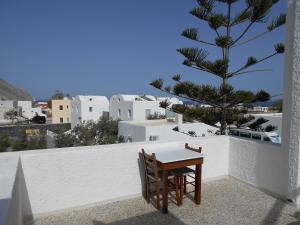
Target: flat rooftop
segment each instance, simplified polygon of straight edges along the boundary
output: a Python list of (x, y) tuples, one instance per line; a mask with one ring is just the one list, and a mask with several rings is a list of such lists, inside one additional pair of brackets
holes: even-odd
[(167, 119), (156, 119), (152, 120), (138, 121), (121, 121), (121, 123), (125, 123), (134, 125), (147, 126), (153, 126), (170, 125), (177, 125), (177, 123), (170, 121), (165, 120)]
[(31, 224), (38, 225), (133, 225), (160, 225), (164, 224), (177, 225), (197, 225), (201, 224), (210, 225), (257, 225), (278, 225), (284, 224), (293, 225), (300, 224), (300, 212), (295, 207), (285, 203), (282, 201), (266, 194), (253, 187), (232, 178), (226, 178), (212, 181), (203, 184), (202, 201), (200, 205), (196, 205), (188, 197), (184, 199), (183, 205), (179, 207), (173, 203), (169, 203), (169, 213), (165, 214), (156, 210), (152, 204), (147, 204), (144, 198), (140, 197), (130, 199), (84, 209), (68, 211), (37, 219)]

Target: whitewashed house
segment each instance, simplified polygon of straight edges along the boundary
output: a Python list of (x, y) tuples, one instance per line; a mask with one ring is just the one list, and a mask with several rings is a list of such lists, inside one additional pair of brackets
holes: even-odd
[(125, 121), (141, 121), (146, 120), (151, 115), (165, 115), (165, 109), (160, 107), (160, 102), (161, 102), (166, 100), (172, 104), (182, 104), (182, 101), (176, 98), (159, 97), (155, 97), (150, 95), (113, 95), (110, 99), (110, 117), (115, 120), (119, 119)]
[(8, 111), (12, 109), (14, 109), (13, 101), (9, 100), (1, 100), (0, 103), (0, 122), (7, 122), (4, 117), (5, 117), (5, 113)]
[(104, 96), (87, 96), (79, 95), (75, 97), (74, 97), (72, 101), (71, 102), (71, 127), (73, 128), (77, 125), (88, 121), (91, 120), (96, 122), (100, 117), (104, 116), (108, 116), (109, 110), (109, 100)]
[[(197, 138), (201, 138), (210, 136), (214, 136), (218, 129), (209, 125), (200, 122), (188, 123), (183, 123), (181, 114), (175, 114), (175, 118), (159, 119), (155, 120), (139, 121), (120, 121), (118, 125), (118, 136), (124, 137), (125, 142), (165, 141), (171, 141), (190, 140)], [(190, 136), (189, 132), (193, 132), (195, 134)]]
[(42, 113), (42, 112), (41, 108), (35, 107), (37, 108), (33, 108), (32, 105), (32, 101), (15, 101), (14, 103), (14, 107), (17, 111), (18, 112), (18, 116), (27, 119), (32, 119), (34, 116), (39, 115), (37, 116), (42, 116), (46, 117), (46, 115)]
[(18, 116), (27, 118), (30, 117), (31, 117), (32, 102), (30, 101), (15, 101), (14, 103), (14, 107), (17, 111), (18, 112)]
[(254, 112), (268, 112), (269, 108), (270, 107), (262, 106), (254, 106), (252, 110)]

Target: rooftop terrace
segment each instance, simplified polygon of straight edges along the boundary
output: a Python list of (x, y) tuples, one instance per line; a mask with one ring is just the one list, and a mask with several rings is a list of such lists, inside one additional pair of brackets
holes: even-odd
[[(112, 145), (93, 146), (21, 152), (4, 153), (0, 154), (0, 186), (5, 188), (0, 190), (0, 225), (17, 225), (28, 224), (33, 220), (38, 224), (95, 224), (153, 224), (153, 219), (158, 220), (155, 224), (198, 224), (198, 221), (207, 221), (203, 224), (220, 224), (223, 218), (227, 224), (260, 224), (264, 221), (275, 220), (280, 224), (285, 224), (298, 221), (293, 216), (297, 216), (296, 209), (258, 190), (262, 190), (286, 201), (287, 197), (286, 193), (287, 183), (285, 179), (289, 170), (283, 162), (285, 153), (280, 145), (227, 136), (216, 136), (214, 137), (197, 138), (188, 141), (191, 146), (202, 146), (204, 155), (203, 178), (204, 185), (201, 205), (199, 206), (186, 199), (182, 207), (170, 204), (170, 214), (166, 216), (147, 203), (142, 197), (143, 183), (143, 174), (138, 153), (144, 148), (150, 152), (169, 151), (184, 147), (185, 141), (148, 143), (148, 142), (118, 144)], [(71, 212), (75, 209), (82, 209)]]
[(169, 214), (165, 215), (155, 209), (152, 204), (148, 204), (142, 197), (138, 197), (116, 202), (84, 209), (65, 212), (39, 218), (35, 220), (34, 225), (55, 225), (59, 224), (70, 225), (127, 225), (154, 224), (158, 225), (162, 224), (183, 225), (205, 224), (210, 225), (216, 224), (229, 225), (249, 225), (258, 224), (262, 225), (289, 224), (300, 224), (300, 211), (296, 211), (295, 207), (287, 204), (233, 178), (226, 178), (204, 183), (203, 198), (201, 204), (196, 206), (193, 201), (188, 198), (184, 198), (184, 203), (180, 208), (170, 202)]

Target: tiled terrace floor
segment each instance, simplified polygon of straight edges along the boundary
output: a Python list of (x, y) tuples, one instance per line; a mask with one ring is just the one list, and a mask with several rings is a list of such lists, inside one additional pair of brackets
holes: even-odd
[(151, 225), (159, 225), (163, 224), (176, 225), (211, 225), (215, 224), (226, 225), (261, 225), (286, 224), (293, 225), (300, 224), (300, 213), (292, 206), (285, 204), (281, 201), (243, 183), (239, 182), (231, 178), (204, 183), (201, 205), (197, 206), (192, 201), (186, 198), (182, 207), (178, 207), (174, 204), (170, 203), (169, 208), (169, 213), (166, 215), (156, 210), (151, 204), (147, 204), (145, 200), (141, 197), (117, 202), (95, 207), (87, 209), (63, 213), (52, 216), (41, 218), (34, 222), (35, 225)]

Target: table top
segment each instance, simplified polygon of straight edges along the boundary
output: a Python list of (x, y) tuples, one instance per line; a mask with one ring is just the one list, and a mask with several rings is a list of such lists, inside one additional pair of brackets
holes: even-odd
[(199, 153), (191, 150), (186, 149), (182, 148), (184, 149), (177, 149), (165, 151), (161, 151), (156, 153), (156, 160), (162, 163), (167, 163), (186, 160), (192, 159), (203, 158), (204, 156), (204, 154), (203, 153)]

